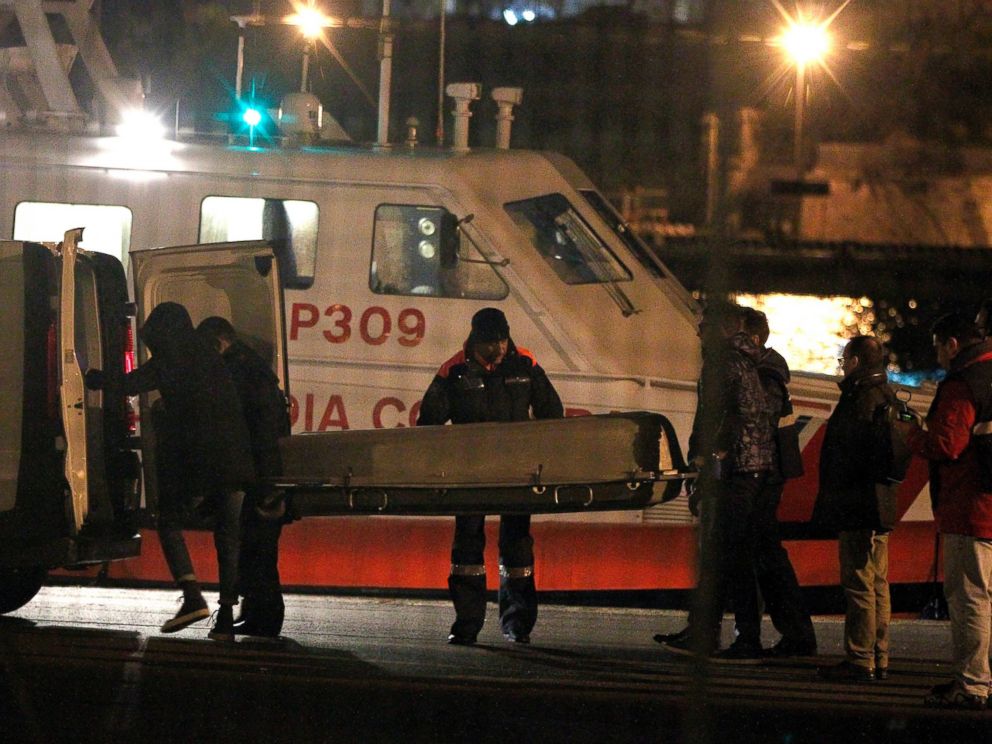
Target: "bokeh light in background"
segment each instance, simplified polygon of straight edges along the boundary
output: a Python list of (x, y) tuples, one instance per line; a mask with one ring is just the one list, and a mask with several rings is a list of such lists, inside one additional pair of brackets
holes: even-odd
[(874, 304), (871, 299), (834, 296), (827, 297), (782, 294), (736, 295), (737, 303), (763, 311), (768, 317), (770, 332), (768, 344), (783, 355), (793, 370), (834, 375), (839, 374), (836, 361), (848, 339), (854, 336), (871, 334), (875, 316)]

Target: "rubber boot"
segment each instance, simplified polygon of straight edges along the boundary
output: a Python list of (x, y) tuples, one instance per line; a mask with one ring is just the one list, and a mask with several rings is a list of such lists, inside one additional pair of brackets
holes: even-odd
[(527, 643), (537, 619), (538, 603), (534, 578), (532, 574), (524, 577), (501, 576), (499, 595), (500, 620), (502, 632), (507, 639), (516, 642)]
[(486, 576), (459, 576), (453, 575), (448, 578), (449, 591), (456, 613), (456, 620), (450, 629), (449, 643), (460, 645), (470, 645), (474, 643), (484, 624), (485, 619), (486, 589)]

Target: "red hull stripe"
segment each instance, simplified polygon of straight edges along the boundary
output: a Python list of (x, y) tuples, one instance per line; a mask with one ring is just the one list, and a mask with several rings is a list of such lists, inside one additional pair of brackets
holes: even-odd
[[(308, 519), (286, 527), (280, 545), (280, 572), (285, 586), (344, 588), (445, 589), (450, 563), (451, 519), (419, 518), (353, 518)], [(644, 524), (615, 525), (540, 521), (533, 525), (538, 588), (551, 591), (691, 589), (695, 580), (695, 531), (693, 527)], [(930, 580), (934, 526), (932, 522), (900, 523), (890, 539), (890, 580), (894, 583), (918, 583)], [(786, 542), (802, 585), (837, 585), (839, 576), (836, 541)], [(142, 556), (111, 564), (111, 578), (167, 583), (170, 579), (155, 532), (146, 533)], [(190, 551), (200, 579), (211, 583), (217, 580), (216, 560), (210, 532), (186, 533)], [(489, 588), (497, 588), (497, 518), (487, 521), (487, 563)]]

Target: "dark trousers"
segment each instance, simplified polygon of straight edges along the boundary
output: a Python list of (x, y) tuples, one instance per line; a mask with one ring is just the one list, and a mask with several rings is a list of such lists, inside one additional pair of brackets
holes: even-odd
[(244, 599), (242, 616), (276, 634), (281, 629), (284, 612), (284, 604), (278, 567), (278, 543), (282, 528), (282, 519), (266, 519), (259, 515), (256, 508), (260, 494), (257, 489), (251, 489), (246, 497), (241, 520), (242, 529), (239, 559), (240, 593)]
[[(751, 526), (757, 499), (767, 477), (766, 473), (739, 473), (726, 480), (707, 479), (698, 485), (702, 489), (700, 531), (699, 580), (693, 596), (690, 618), (695, 648), (703, 653), (708, 653), (719, 647), (720, 626), (724, 607), (731, 600), (736, 611), (748, 618), (761, 617), (755, 567), (755, 536)], [(760, 621), (757, 626), (740, 629), (740, 641), (747, 643), (760, 644)]]
[[(530, 534), (530, 515), (500, 515), (499, 539), (500, 571), (499, 603), (501, 628), (505, 632), (529, 634), (537, 619), (537, 598), (533, 570), (533, 540)], [(464, 515), (455, 517), (455, 532), (451, 554), (452, 570), (449, 579), (449, 589), (456, 613), (456, 619), (451, 632), (457, 635), (475, 638), (485, 621), (486, 583), (484, 562), (485, 536), (485, 515)]]
[[(809, 614), (802, 599), (796, 575), (788, 554), (781, 542), (777, 512), (785, 483), (778, 479), (767, 478), (756, 496), (752, 513), (751, 528), (753, 533), (754, 565), (761, 596), (775, 628), (783, 637), (791, 642), (815, 645), (815, 631)], [(739, 633), (746, 637), (760, 637), (761, 610), (758, 606), (745, 605), (744, 609), (735, 606), (735, 619)]]

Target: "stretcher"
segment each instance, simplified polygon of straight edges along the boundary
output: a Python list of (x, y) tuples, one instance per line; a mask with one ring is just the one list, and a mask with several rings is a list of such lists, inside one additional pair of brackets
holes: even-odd
[(558, 513), (642, 508), (677, 497), (684, 479), (690, 476), (669, 420), (656, 413), (634, 412), (559, 419), (317, 433), (290, 436), (280, 441), (284, 473), (273, 484), (285, 492), (298, 516), (324, 516), (346, 514), (443, 515), (471, 513)]

